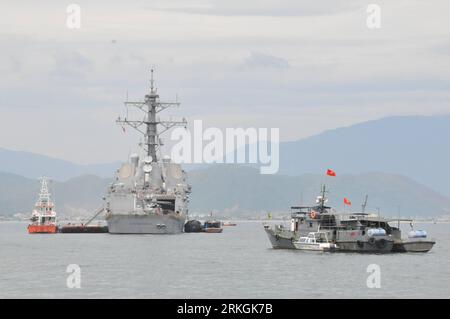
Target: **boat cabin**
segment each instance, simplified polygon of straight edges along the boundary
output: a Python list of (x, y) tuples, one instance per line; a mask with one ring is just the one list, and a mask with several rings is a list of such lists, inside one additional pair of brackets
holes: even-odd
[(328, 237), (326, 232), (311, 232), (307, 235), (309, 236), (301, 237), (299, 239), (299, 243), (304, 244), (312, 244), (323, 243), (327, 243), (329, 242)]
[(211, 221), (205, 221), (204, 226), (205, 229), (210, 228), (221, 228), (221, 221), (218, 221), (215, 220)]
[(323, 206), (315, 206), (311, 207), (305, 206), (295, 206), (291, 208), (291, 231), (298, 232), (306, 234), (313, 231), (317, 231), (320, 229), (334, 229), (336, 226), (336, 220), (335, 215), (328, 212), (331, 207)]

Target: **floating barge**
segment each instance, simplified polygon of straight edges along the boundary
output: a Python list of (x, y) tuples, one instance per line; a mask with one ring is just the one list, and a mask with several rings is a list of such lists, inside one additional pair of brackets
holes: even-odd
[(108, 233), (108, 227), (106, 226), (98, 225), (69, 224), (62, 226), (59, 228), (59, 232), (62, 233)]
[(100, 222), (96, 225), (92, 225), (90, 224), (98, 215), (104, 211), (103, 207), (99, 207), (96, 211), (95, 213), (87, 222), (83, 223), (69, 223), (59, 227), (59, 232), (62, 233), (108, 233), (109, 231), (108, 226), (104, 225), (100, 225)]

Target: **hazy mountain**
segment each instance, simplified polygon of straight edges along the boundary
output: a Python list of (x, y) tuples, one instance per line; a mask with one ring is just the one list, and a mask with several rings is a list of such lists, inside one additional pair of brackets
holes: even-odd
[(18, 212), (29, 211), (36, 200), (39, 188), (38, 181), (33, 180), (14, 174), (0, 172), (0, 215), (11, 215)]
[[(93, 211), (102, 204), (102, 199), (111, 180), (91, 175), (85, 175), (63, 182), (51, 181), (50, 185), (54, 200), (57, 207), (57, 211), (63, 214), (72, 214), (78, 211), (81, 213), (86, 212)], [(0, 215), (11, 215), (17, 213), (31, 212), (32, 209), (38, 197), (40, 186), (39, 180), (35, 179), (30, 179), (14, 174), (0, 172)]]
[(422, 185), (407, 177), (395, 174), (373, 172), (369, 173), (340, 175), (336, 177), (328, 177), (324, 175), (308, 174), (297, 176), (271, 175), (261, 175), (258, 170), (252, 168), (222, 165), (203, 170), (190, 172), (190, 179), (193, 189), (191, 207), (198, 210), (205, 211), (214, 209), (223, 210), (227, 208), (237, 211), (288, 210), (290, 206), (300, 204), (311, 205), (320, 191), (321, 184), (325, 183), (330, 187), (329, 204), (339, 210), (344, 209), (343, 198), (347, 197), (352, 200), (353, 204), (352, 210), (359, 210), (365, 195), (369, 195), (368, 209), (376, 212), (378, 207), (383, 214), (389, 215), (416, 216), (436, 216), (450, 212), (450, 199), (427, 187)]
[[(433, 189), (438, 192), (450, 197), (450, 170), (446, 168), (450, 160), (450, 116), (414, 116), (410, 117), (393, 117), (362, 123), (347, 127), (326, 131), (318, 135), (294, 142), (285, 142), (280, 144), (280, 174), (295, 176), (311, 173), (321, 174), (328, 168), (333, 168), (339, 174), (356, 174), (373, 171), (405, 175)], [(36, 178), (45, 174), (57, 180), (64, 180), (85, 174), (92, 174), (103, 177), (111, 178), (121, 163), (115, 163), (92, 165), (79, 165), (66, 161), (26, 152), (12, 151), (0, 148), (0, 170), (32, 178)], [(183, 166), (189, 171), (208, 167), (212, 165), (192, 164)]]
[[(343, 175), (333, 178), (322, 175), (306, 174), (298, 177), (279, 175), (261, 175), (257, 169), (233, 165), (217, 165), (207, 169), (192, 171), (189, 177), (193, 189), (190, 208), (191, 212), (207, 213), (213, 210), (218, 210), (234, 216), (253, 215), (257, 212), (272, 211), (288, 211), (291, 205), (302, 204), (312, 204), (319, 192), (321, 184), (325, 182), (330, 187), (329, 204), (339, 210), (343, 210), (343, 198), (348, 196), (353, 202), (353, 210), (359, 210), (365, 194), (369, 194), (369, 202), (368, 209), (375, 211), (378, 206), (382, 213), (388, 215), (398, 215), (399, 210), (402, 216), (436, 216), (450, 213), (450, 200), (430, 189), (404, 176), (382, 173), (369, 173), (350, 175)], [(94, 176), (83, 176), (63, 182), (54, 182), (52, 186), (58, 210), (62, 214), (75, 214), (79, 211), (85, 215), (93, 211), (100, 205), (110, 180)], [(0, 214), (11, 215), (18, 212), (29, 212), (32, 208), (39, 190), (39, 182), (9, 173), (0, 173)]]
[(80, 165), (68, 161), (23, 151), (14, 151), (0, 148), (0, 171), (7, 172), (31, 178), (38, 178), (44, 175), (49, 176), (56, 180), (63, 181), (78, 176), (86, 174), (92, 174), (104, 177), (112, 177), (117, 168), (120, 167), (120, 163), (113, 163), (86, 165)]
[[(234, 211), (285, 210), (303, 198), (306, 205), (313, 201), (324, 179), (326, 168), (332, 168), (339, 174), (336, 178), (327, 180), (331, 188), (330, 204), (342, 209), (342, 198), (346, 196), (359, 206), (365, 193), (369, 194), (369, 204), (372, 208), (379, 207), (384, 213), (410, 215), (438, 215), (448, 212), (450, 192), (450, 171), (446, 168), (450, 160), (450, 116), (430, 117), (392, 117), (328, 131), (300, 141), (280, 143), (280, 175), (260, 175), (257, 170), (240, 166), (214, 165), (190, 171), (190, 179), (194, 190), (191, 209), (206, 212), (213, 209)], [(93, 176), (76, 176), (90, 174), (111, 178), (119, 163), (99, 165), (79, 165), (66, 161), (30, 153), (0, 149), (0, 170), (8, 173), (0, 173), (0, 212), (5, 213), (30, 210), (36, 199), (39, 186), (38, 180), (29, 180), (45, 174), (57, 180), (69, 180), (54, 183), (56, 198), (61, 210), (94, 209), (99, 205), (109, 180)]]
[(315, 136), (295, 142), (281, 143), (280, 148), (280, 174), (297, 175), (308, 173), (323, 172), (325, 168), (333, 168), (339, 173), (359, 173), (373, 171), (401, 174), (409, 177), (432, 188), (440, 193), (450, 196), (450, 170), (448, 166), (450, 162), (450, 116), (435, 116), (431, 117), (416, 116), (412, 117), (393, 117), (362, 123), (348, 127), (331, 130)]

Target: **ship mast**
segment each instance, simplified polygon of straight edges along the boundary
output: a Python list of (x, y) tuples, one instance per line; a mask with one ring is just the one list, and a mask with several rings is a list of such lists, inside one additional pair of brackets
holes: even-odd
[(326, 193), (327, 193), (326, 189), (326, 185), (324, 184), (322, 188), (322, 192), (321, 203), (320, 203), (322, 211), (323, 213), (324, 209), (326, 200)]
[(46, 177), (41, 177), (41, 187), (39, 195), (39, 197), (37, 205), (42, 205), (43, 203), (48, 204), (50, 201), (50, 197), (51, 195), (49, 191), (48, 185), (48, 181)]
[[(159, 136), (174, 126), (182, 126), (186, 127), (187, 122), (184, 118), (180, 121), (162, 121), (157, 119), (156, 115), (167, 108), (180, 105), (179, 102), (168, 103), (168, 102), (159, 102), (159, 96), (155, 87), (154, 86), (154, 70), (151, 68), (150, 91), (146, 96), (143, 102), (137, 101), (133, 102), (128, 101), (124, 102), (125, 106), (131, 105), (142, 111), (145, 115), (142, 120), (131, 120), (127, 118), (122, 119), (119, 117), (116, 121), (118, 124), (131, 126), (133, 128), (143, 135), (145, 139), (144, 148), (148, 157), (150, 157), (152, 162), (157, 162), (157, 151), (162, 144), (160, 140)], [(161, 131), (158, 131), (158, 125), (163, 127)]]
[(362, 213), (365, 213), (366, 208), (368, 199), (368, 195), (366, 194), (364, 202), (362, 204)]

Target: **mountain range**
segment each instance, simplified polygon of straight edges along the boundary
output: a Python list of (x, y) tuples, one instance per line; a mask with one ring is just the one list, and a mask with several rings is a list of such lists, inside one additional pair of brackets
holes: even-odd
[[(271, 210), (286, 210), (297, 203), (311, 204), (320, 189), (320, 185), (326, 182), (330, 187), (330, 204), (342, 210), (342, 197), (350, 197), (358, 208), (367, 192), (369, 196), (369, 205), (373, 210), (378, 208), (385, 214), (413, 216), (417, 215), (432, 216), (448, 213), (450, 206), (450, 187), (448, 183), (450, 172), (446, 166), (450, 161), (450, 116), (414, 116), (408, 117), (391, 117), (327, 131), (317, 135), (297, 141), (280, 143), (280, 172), (275, 175), (260, 175), (257, 169), (240, 165), (188, 165), (190, 181), (193, 186), (191, 209), (201, 212), (216, 210), (239, 214)], [(36, 198), (39, 186), (37, 178), (43, 174), (54, 178), (54, 188), (57, 202), (61, 210), (66, 212), (89, 211), (99, 206), (106, 188), (119, 164), (118, 162), (92, 165), (81, 165), (37, 154), (0, 149), (0, 193), (0, 213), (8, 214), (30, 210)], [(327, 168), (333, 168), (337, 173), (337, 178), (329, 178), (324, 175)]]
[[(207, 214), (212, 211), (236, 217), (250, 217), (258, 213), (277, 212), (287, 212), (292, 205), (313, 205), (323, 183), (329, 187), (329, 204), (338, 210), (360, 211), (360, 206), (366, 194), (370, 195), (367, 210), (391, 216), (421, 216), (426, 217), (450, 214), (450, 199), (437, 193), (429, 188), (401, 175), (374, 172), (359, 174), (351, 174), (332, 177), (315, 174), (307, 174), (300, 176), (272, 175), (261, 175), (257, 169), (239, 165), (218, 165), (205, 169), (190, 172), (189, 181), (193, 190), (190, 207), (191, 212)], [(52, 182), (52, 188), (58, 210), (62, 215), (83, 215), (87, 216), (100, 206), (107, 187), (112, 180), (91, 175), (85, 175), (62, 182)], [(30, 212), (37, 197), (40, 182), (9, 173), (0, 173), (0, 214), (7, 215)], [(344, 208), (343, 197), (351, 199), (353, 203), (351, 207)]]
[(53, 158), (48, 156), (22, 151), (11, 150), (0, 148), (0, 171), (7, 172), (27, 177), (36, 179), (42, 176), (51, 176), (53, 180), (63, 181), (82, 175), (92, 174), (102, 177), (111, 177), (120, 166), (119, 162), (85, 165), (77, 164), (66, 160)]
[(312, 137), (293, 142), (280, 143), (280, 174), (297, 175), (315, 172), (321, 172), (325, 168), (332, 168), (337, 172), (354, 174), (371, 171), (400, 174), (407, 176), (433, 189), (438, 192), (450, 197), (450, 170), (448, 166), (450, 162), (450, 116), (413, 116), (409, 117), (391, 117), (327, 131)]
[[(450, 213), (450, 199), (419, 183), (407, 177), (397, 174), (373, 172), (354, 174), (342, 174), (335, 177), (329, 177), (324, 174), (306, 174), (299, 176), (273, 175), (261, 175), (257, 169), (234, 165), (217, 165), (204, 170), (190, 171), (190, 179), (193, 189), (191, 207), (196, 210), (203, 211), (213, 210), (234, 212), (271, 211), (288, 211), (290, 206), (301, 205), (313, 205), (317, 196), (320, 195), (321, 185), (326, 184), (329, 189), (327, 196), (329, 200), (328, 204), (340, 211), (344, 210), (361, 211), (361, 205), (366, 195), (368, 195), (368, 210), (391, 216), (437, 216)], [(345, 196), (352, 201), (352, 207), (344, 207), (343, 200)]]
[[(411, 116), (407, 117), (390, 117), (326, 131), (317, 135), (296, 141), (280, 143), (280, 174), (295, 176), (310, 173), (320, 173), (326, 168), (333, 168), (339, 173), (354, 174), (375, 171), (405, 175), (433, 189), (438, 192), (450, 197), (450, 169), (446, 168), (450, 161), (450, 116)], [(120, 164), (119, 162), (101, 164), (85, 165), (76, 164), (66, 160), (57, 159), (42, 155), (21, 151), (13, 151), (0, 148), (0, 171), (8, 172), (31, 178), (37, 178), (45, 174), (52, 176), (55, 180), (63, 181), (80, 175), (91, 174), (103, 177), (111, 177)], [(189, 170), (208, 167), (212, 165), (193, 164), (184, 166)]]
[[(67, 181), (61, 182), (51, 180), (50, 184), (52, 195), (59, 212), (66, 214), (87, 214), (102, 205), (102, 198), (110, 181), (109, 179), (99, 177), (92, 175), (85, 175), (73, 178)], [(34, 204), (38, 198), (40, 183), (38, 179), (32, 179), (9, 173), (0, 172), (0, 215), (12, 215), (16, 213), (22, 213), (31, 212)]]

